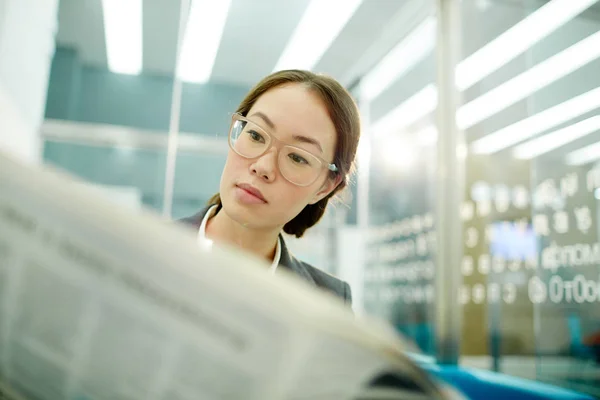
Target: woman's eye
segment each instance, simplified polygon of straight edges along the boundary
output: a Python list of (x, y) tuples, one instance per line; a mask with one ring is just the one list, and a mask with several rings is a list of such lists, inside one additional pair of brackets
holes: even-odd
[(249, 133), (248, 134), (253, 141), (260, 142), (264, 142), (264, 139), (262, 135), (255, 131), (251, 130), (247, 132)]
[(308, 161), (304, 158), (296, 154), (292, 153), (290, 155), (289, 153), (290, 160), (291, 158), (293, 162), (300, 164), (309, 164)]

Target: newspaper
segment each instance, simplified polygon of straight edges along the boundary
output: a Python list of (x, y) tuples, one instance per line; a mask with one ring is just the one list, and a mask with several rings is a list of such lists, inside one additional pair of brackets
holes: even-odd
[(0, 393), (0, 398), (36, 400), (161, 399), (179, 400), (256, 399), (417, 399), (444, 398), (438, 385), (405, 356), (402, 341), (381, 323), (357, 318), (338, 300), (310, 287), (287, 273), (268, 274), (263, 262), (234, 248), (216, 245), (201, 247), (190, 232), (147, 211), (138, 214), (115, 206), (68, 175), (46, 167), (25, 166), (0, 152)]

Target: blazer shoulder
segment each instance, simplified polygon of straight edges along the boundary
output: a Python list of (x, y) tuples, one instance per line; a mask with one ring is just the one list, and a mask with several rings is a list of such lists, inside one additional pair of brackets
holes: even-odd
[(191, 216), (183, 218), (176, 220), (176, 222), (184, 225), (198, 229), (200, 226), (204, 217), (208, 211), (210, 207), (210, 206), (202, 209), (195, 214)]
[(351, 289), (348, 283), (340, 279), (305, 262), (299, 261), (311, 275), (317, 286), (332, 292), (343, 299), (345, 303), (351, 305), (352, 301)]

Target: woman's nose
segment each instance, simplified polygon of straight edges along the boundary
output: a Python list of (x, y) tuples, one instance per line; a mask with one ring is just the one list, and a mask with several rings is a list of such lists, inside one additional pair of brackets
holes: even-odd
[(250, 167), (251, 168), (251, 172), (257, 175), (262, 179), (268, 182), (274, 181), (276, 175), (277, 161), (277, 153), (276, 149), (272, 149), (261, 156), (252, 163)]

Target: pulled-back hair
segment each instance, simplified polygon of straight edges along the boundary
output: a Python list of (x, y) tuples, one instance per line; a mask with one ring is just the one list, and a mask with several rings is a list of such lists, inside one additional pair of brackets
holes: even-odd
[[(324, 214), (329, 199), (347, 186), (348, 180), (354, 169), (354, 161), (357, 150), (360, 134), (360, 120), (358, 108), (349, 92), (339, 83), (331, 77), (302, 70), (286, 70), (276, 72), (264, 78), (250, 91), (242, 101), (236, 111), (245, 117), (257, 100), (269, 90), (282, 85), (291, 83), (302, 84), (318, 96), (326, 106), (329, 116), (335, 128), (337, 136), (333, 163), (337, 166), (338, 172), (329, 172), (329, 179), (336, 179), (336, 174), (341, 177), (339, 185), (327, 196), (314, 204), (309, 204), (293, 219), (284, 226), (284, 233), (301, 237), (307, 229), (315, 225)], [(218, 192), (209, 200), (209, 204), (221, 206), (221, 200)]]

